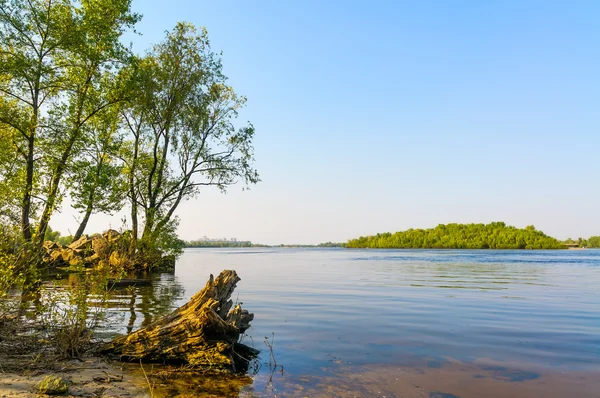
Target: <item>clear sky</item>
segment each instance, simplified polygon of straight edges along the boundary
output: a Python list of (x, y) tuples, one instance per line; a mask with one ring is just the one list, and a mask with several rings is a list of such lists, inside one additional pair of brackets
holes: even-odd
[[(144, 15), (133, 47), (140, 52), (161, 40), (177, 21), (188, 21), (208, 29), (213, 50), (222, 51), (225, 72), (236, 91), (248, 97), (248, 105), (240, 115), (240, 125), (249, 119), (256, 126), (255, 159), (262, 182), (245, 192), (237, 185), (225, 195), (210, 189), (180, 207), (180, 237), (188, 240), (202, 237), (231, 238), (269, 244), (338, 241), (379, 232), (432, 227), (440, 223), (504, 221), (519, 228), (530, 224), (558, 238), (600, 235), (600, 4), (596, 1), (299, 1), (134, 0), (134, 9)], [(77, 228), (73, 211), (67, 207), (50, 224), (64, 234)], [(120, 226), (119, 214), (111, 219), (95, 215), (90, 221), (88, 233)]]

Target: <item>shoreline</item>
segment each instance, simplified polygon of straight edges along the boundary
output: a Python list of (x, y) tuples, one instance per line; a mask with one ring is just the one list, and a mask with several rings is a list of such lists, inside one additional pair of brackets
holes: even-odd
[(52, 375), (60, 377), (68, 382), (70, 388), (63, 396), (71, 396), (90, 397), (101, 396), (106, 398), (121, 397), (148, 397), (146, 382), (134, 373), (125, 369), (118, 363), (114, 363), (103, 358), (94, 356), (87, 356), (80, 360), (60, 361), (52, 365), (58, 365), (59, 369), (51, 369), (35, 368), (31, 369), (25, 368), (20, 371), (0, 372), (0, 397), (28, 397), (41, 395), (38, 388), (41, 380), (46, 376)]

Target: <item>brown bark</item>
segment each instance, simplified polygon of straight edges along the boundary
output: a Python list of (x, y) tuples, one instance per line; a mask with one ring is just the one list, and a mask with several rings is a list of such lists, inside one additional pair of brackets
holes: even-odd
[(95, 173), (95, 177), (94, 184), (90, 190), (87, 200), (87, 204), (85, 213), (76, 233), (73, 238), (73, 241), (77, 241), (83, 235), (92, 212), (94, 209), (96, 192), (98, 181), (101, 175), (103, 165), (103, 161), (101, 156), (96, 166)]
[(29, 243), (32, 238), (32, 234), (30, 221), (31, 205), (33, 186), (34, 162), (34, 136), (32, 132), (28, 139), (28, 148), (26, 168), (26, 185), (22, 201), (21, 216), (21, 226), (24, 240)]
[(234, 270), (225, 270), (215, 279), (211, 276), (205, 287), (193, 297), (188, 303), (166, 316), (145, 327), (125, 336), (118, 337), (100, 349), (100, 353), (118, 355), (122, 361), (139, 361), (162, 362), (178, 364), (187, 364), (206, 369), (238, 371), (244, 371), (252, 357), (258, 354), (257, 350), (238, 343), (240, 335), (249, 327), (254, 315), (245, 310), (238, 304), (232, 309), (233, 303), (230, 298), (237, 283), (240, 279)]
[(88, 198), (88, 202), (84, 216), (73, 238), (73, 241), (76, 241), (81, 238), (87, 226), (90, 217), (93, 210), (94, 199), (95, 189), (93, 189)]

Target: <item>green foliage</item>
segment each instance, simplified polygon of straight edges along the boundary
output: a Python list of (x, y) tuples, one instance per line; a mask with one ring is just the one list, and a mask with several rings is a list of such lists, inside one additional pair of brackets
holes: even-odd
[(10, 297), (12, 292), (22, 292), (23, 298), (28, 299), (37, 292), (40, 282), (41, 270), (39, 266), (42, 262), (43, 251), (27, 242), (24, 242), (20, 233), (18, 226), (12, 225), (0, 225), (0, 312), (9, 312), (15, 308), (14, 297)]
[(73, 236), (71, 235), (67, 235), (69, 236), (59, 236), (58, 240), (57, 238), (57, 243), (61, 244), (63, 246), (67, 246), (71, 243), (73, 242)]
[(20, 221), (20, 202), (21, 196), (18, 187), (22, 186), (25, 176), (23, 167), (20, 161), (18, 152), (13, 148), (12, 141), (14, 132), (4, 126), (0, 122), (0, 222), (4, 225), (18, 225)]
[(47, 227), (45, 235), (44, 240), (49, 241), (56, 242), (59, 240), (60, 236), (60, 231), (53, 231), (51, 227), (49, 226)]
[(179, 22), (172, 31), (167, 33), (167, 37), (142, 59), (138, 60), (131, 65), (131, 93), (132, 101), (124, 113), (132, 142), (125, 146), (123, 153), (129, 178), (129, 197), (132, 206), (133, 236), (137, 236), (137, 210), (141, 210), (143, 218), (142, 248), (146, 249), (166, 239), (164, 234), (180, 203), (197, 195), (201, 187), (213, 186), (223, 191), (240, 180), (247, 184), (259, 182), (258, 173), (252, 168), (254, 128), (251, 124), (236, 130), (233, 124), (239, 110), (245, 103), (245, 98), (237, 95), (231, 87), (227, 85), (219, 55), (211, 50), (206, 30), (197, 31), (193, 25)]
[[(131, 0), (0, 0), (0, 305), (11, 292), (21, 293), (21, 310), (29, 309), (30, 304), (45, 314), (43, 318), (55, 347), (65, 357), (79, 356), (88, 342), (97, 318), (90, 318), (89, 300), (102, 301), (102, 294), (93, 290), (107, 287), (99, 272), (139, 265), (138, 260), (149, 268), (173, 259), (182, 252), (185, 243), (176, 236), (178, 221), (175, 212), (180, 203), (198, 194), (201, 187), (213, 186), (223, 191), (236, 182), (254, 184), (260, 180), (253, 166), (253, 126), (234, 127), (234, 122), (246, 100), (234, 92), (223, 73), (220, 56), (211, 50), (206, 30), (197, 30), (190, 24), (180, 23), (142, 58), (136, 58), (122, 42), (122, 33), (133, 28), (141, 17), (131, 11)], [(131, 232), (119, 238), (119, 249), (97, 262), (97, 269), (84, 275), (71, 289), (45, 297), (41, 275), (51, 260), (42, 247), (45, 239), (66, 245), (83, 234), (90, 216), (95, 213), (112, 213), (122, 208), (128, 198), (132, 207)], [(84, 215), (75, 235), (62, 237), (48, 225), (65, 195), (70, 195), (72, 205)], [(143, 235), (138, 238), (138, 226), (143, 228)]]
[(441, 224), (434, 228), (428, 229), (411, 229), (402, 232), (378, 234), (374, 236), (361, 237), (348, 242), (345, 247), (354, 248), (426, 248), (449, 249), (560, 249), (564, 247), (559, 241), (530, 226), (524, 229), (508, 226), (502, 222), (493, 222), (489, 224)]
[(138, 244), (138, 251), (136, 255), (136, 262), (142, 265), (143, 268), (172, 268), (174, 265), (174, 261), (178, 256), (182, 254), (186, 242), (178, 238), (176, 231), (180, 220), (176, 217), (167, 222), (152, 238), (142, 237)]
[(131, 0), (55, 0), (0, 0), (0, 223), (20, 227), (24, 248), (41, 248), (45, 238), (56, 242), (61, 236), (48, 227), (65, 194), (69, 195), (73, 206), (82, 213), (82, 220), (72, 239), (78, 239), (84, 232), (91, 215), (95, 213), (115, 213), (128, 198), (131, 206), (131, 235), (129, 256), (163, 253), (172, 257), (181, 252), (184, 243), (176, 237), (175, 211), (182, 202), (196, 196), (201, 188), (211, 186), (224, 191), (231, 185), (242, 182), (247, 186), (259, 182), (259, 177), (252, 165), (254, 128), (250, 123), (240, 128), (233, 125), (246, 100), (228, 85), (219, 54), (212, 51), (206, 31), (187, 23), (178, 23), (162, 42), (156, 45), (142, 57), (136, 57), (122, 43), (122, 33), (133, 28), (141, 16), (131, 11)]
[[(130, 0), (83, 1), (59, 0), (55, 1), (37, 0), (1, 0), (0, 5), (0, 131), (12, 148), (12, 163), (0, 162), (0, 174), (7, 175), (15, 184), (12, 190), (2, 189), (0, 210), (10, 209), (18, 204), (23, 239), (28, 242), (35, 238), (37, 246), (41, 246), (50, 219), (62, 199), (65, 175), (73, 168), (74, 154), (87, 146), (91, 136), (88, 125), (122, 99), (116, 72), (128, 58), (128, 51), (119, 41), (125, 29), (132, 28), (140, 17), (130, 12)], [(36, 225), (36, 231), (32, 231), (31, 217)]]
[[(20, 260), (21, 254), (19, 234), (18, 228), (12, 228), (5, 226), (0, 226), (0, 299), (1, 307), (11, 304), (5, 300), (11, 287), (17, 285), (24, 283), (25, 273)], [(7, 308), (2, 308), (3, 312), (7, 312)]]
[(93, 120), (88, 127), (89, 132), (88, 145), (79, 152), (75, 158), (73, 166), (67, 178), (67, 186), (72, 203), (72, 207), (80, 211), (83, 215), (80, 225), (73, 239), (78, 240), (85, 231), (90, 216), (95, 213), (112, 214), (121, 209), (126, 198), (127, 187), (122, 163), (119, 158), (123, 137), (119, 130), (120, 124), (119, 107), (114, 106)]
[(321, 243), (316, 246), (318, 247), (346, 247), (346, 245), (345, 243), (329, 242), (324, 242), (326, 243)]
[(156, 239), (154, 242), (154, 248), (158, 250), (166, 256), (178, 256), (183, 253), (183, 248), (185, 247), (185, 243), (183, 240), (179, 239), (176, 232), (179, 225), (179, 218), (176, 217), (169, 220), (159, 231)]
[(587, 246), (585, 247), (594, 248), (600, 248), (600, 236), (591, 236), (591, 237), (587, 239)]

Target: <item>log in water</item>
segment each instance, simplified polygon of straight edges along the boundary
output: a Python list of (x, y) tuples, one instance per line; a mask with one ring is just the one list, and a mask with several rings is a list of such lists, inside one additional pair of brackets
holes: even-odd
[(179, 364), (186, 364), (205, 369), (224, 370), (235, 372), (245, 371), (250, 360), (258, 354), (257, 350), (239, 343), (239, 337), (249, 327), (254, 315), (243, 309), (240, 303), (234, 307), (230, 298), (240, 278), (234, 270), (225, 270), (214, 280), (212, 273), (205, 287), (191, 298), (189, 302), (168, 315), (159, 319), (151, 324), (128, 335), (118, 337), (100, 349), (100, 353), (116, 355), (123, 361), (140, 361)]

